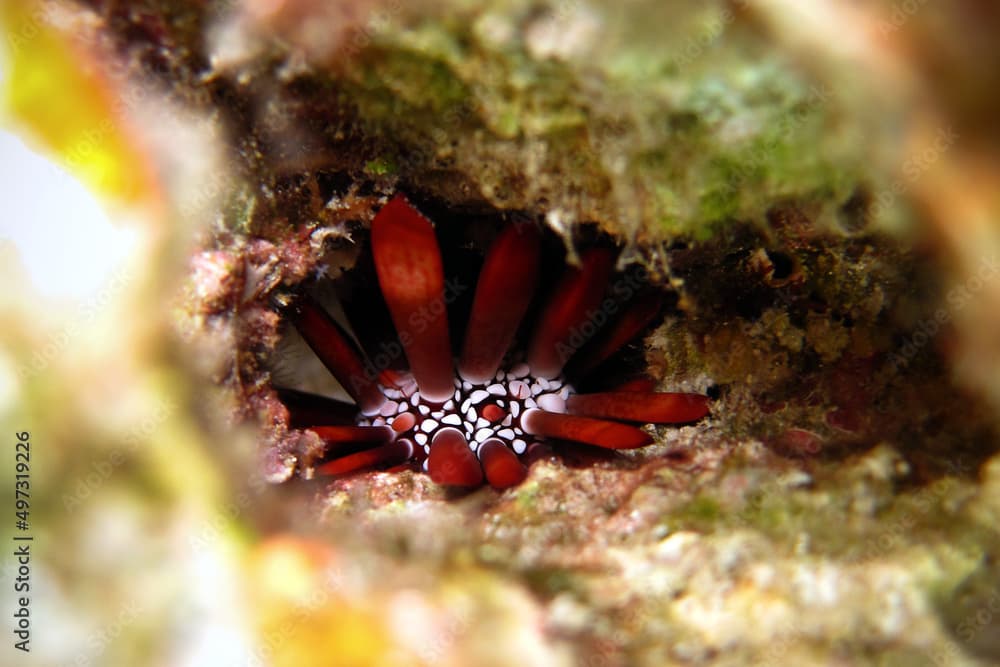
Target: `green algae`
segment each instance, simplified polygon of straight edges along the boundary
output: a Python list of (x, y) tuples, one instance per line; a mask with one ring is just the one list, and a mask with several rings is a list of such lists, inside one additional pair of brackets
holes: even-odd
[[(778, 198), (817, 202), (827, 219), (867, 177), (865, 144), (845, 142), (839, 125), (846, 102), (787, 60), (759, 53), (764, 35), (755, 35), (736, 24), (723, 2), (703, 7), (712, 40), (691, 59), (637, 40), (618, 40), (582, 54), (538, 58), (537, 23), (552, 20), (556, 26), (586, 20), (554, 5), (531, 12), (503, 14), (475, 3), (465, 3), (465, 22), (439, 17), (383, 25), (370, 46), (332, 78), (342, 95), (354, 105), (365, 134), (393, 146), (396, 154), (370, 157), (399, 166), (390, 172), (406, 182), (429, 168), (453, 171), (496, 207), (561, 212), (573, 220), (598, 220), (614, 230), (642, 229), (663, 235), (688, 235), (705, 240), (734, 218), (764, 223), (764, 213)], [(598, 8), (597, 19), (611, 21), (604, 8)], [(639, 29), (632, 25), (622, 27), (622, 33)]]

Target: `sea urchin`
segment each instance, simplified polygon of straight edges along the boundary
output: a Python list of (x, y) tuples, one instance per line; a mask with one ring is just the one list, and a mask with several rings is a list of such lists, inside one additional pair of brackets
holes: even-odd
[[(391, 368), (392, 354), (374, 364), (349, 333), (315, 301), (303, 295), (290, 307), (290, 317), (299, 333), (356, 403), (351, 404), (290, 389), (277, 390), (296, 427), (312, 429), (327, 445), (318, 474), (339, 475), (370, 468), (412, 467), (425, 470), (435, 483), (469, 488), (485, 483), (501, 489), (519, 484), (528, 472), (522, 460), (547, 437), (610, 449), (631, 449), (651, 444), (652, 435), (632, 424), (693, 422), (708, 414), (708, 398), (700, 394), (651, 392), (651, 383), (621, 387), (611, 392), (579, 393), (574, 388), (620, 348), (643, 331), (661, 310), (662, 294), (652, 289), (627, 289), (625, 304), (606, 297), (618, 254), (612, 246), (596, 244), (581, 253), (579, 266), (566, 266), (536, 313), (522, 349), (512, 349), (538, 288), (542, 272), (541, 230), (532, 222), (509, 223), (492, 242), (480, 267), (456, 366), (453, 358), (444, 265), (434, 226), (399, 193), (377, 213), (371, 225), (371, 259), (382, 299), (391, 317), (396, 358), (405, 357), (405, 367)], [(370, 320), (367, 308), (361, 319)]]

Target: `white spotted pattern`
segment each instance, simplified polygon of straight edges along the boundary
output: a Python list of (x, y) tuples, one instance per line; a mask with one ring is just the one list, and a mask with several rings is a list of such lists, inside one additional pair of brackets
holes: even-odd
[[(402, 378), (399, 388), (382, 388), (388, 400), (377, 417), (358, 417), (358, 425), (390, 425), (402, 415), (412, 415), (415, 419), (413, 427), (396, 435), (395, 437), (410, 438), (426, 450), (438, 430), (448, 427), (457, 428), (464, 433), (472, 450), (476, 451), (479, 444), (491, 438), (500, 438), (518, 455), (524, 454), (532, 442), (541, 438), (525, 434), (520, 425), (520, 419), (527, 409), (540, 408), (557, 412), (565, 412), (565, 401), (575, 390), (560, 377), (552, 380), (532, 377), (528, 365), (520, 361), (506, 371), (502, 370), (485, 383), (477, 384), (455, 378), (455, 394), (442, 404), (425, 402), (411, 376)], [(488, 405), (505, 412), (494, 424), (481, 416)]]

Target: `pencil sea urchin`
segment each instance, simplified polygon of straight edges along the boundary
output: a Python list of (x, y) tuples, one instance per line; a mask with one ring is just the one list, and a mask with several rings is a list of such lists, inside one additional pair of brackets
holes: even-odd
[[(296, 427), (312, 429), (327, 445), (318, 474), (337, 475), (377, 467), (421, 466), (437, 484), (466, 487), (488, 483), (500, 489), (520, 484), (528, 472), (522, 460), (539, 441), (549, 438), (613, 449), (631, 449), (651, 444), (652, 435), (631, 424), (692, 422), (708, 414), (708, 398), (697, 394), (652, 392), (649, 384), (602, 393), (579, 394), (573, 387), (652, 323), (662, 306), (663, 294), (653, 289), (626, 289), (625, 304), (607, 297), (618, 253), (612, 246), (596, 244), (581, 253), (580, 266), (566, 266), (534, 316), (522, 350), (512, 348), (538, 289), (542, 273), (541, 230), (532, 222), (509, 223), (491, 243), (479, 271), (456, 367), (453, 354), (443, 259), (433, 225), (399, 193), (375, 215), (371, 228), (371, 260), (381, 296), (390, 315), (395, 340), (378, 355), (366, 355), (349, 333), (312, 298), (300, 296), (289, 310), (292, 322), (313, 351), (355, 401), (355, 405), (288, 389), (277, 390)], [(373, 328), (376, 296), (361, 306), (359, 331)]]

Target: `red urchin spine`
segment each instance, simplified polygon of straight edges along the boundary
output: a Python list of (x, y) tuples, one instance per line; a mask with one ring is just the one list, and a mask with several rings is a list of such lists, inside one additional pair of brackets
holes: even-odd
[(328, 443), (349, 443), (366, 444), (370, 443), (383, 444), (391, 441), (394, 436), (394, 432), (391, 428), (383, 426), (315, 426), (308, 428), (322, 439)]
[(380, 465), (393, 465), (403, 463), (412, 457), (414, 452), (413, 442), (406, 439), (397, 439), (387, 444), (347, 455), (333, 460), (317, 467), (316, 472), (321, 475), (340, 475), (370, 468)]
[(476, 383), (483, 383), (492, 379), (511, 344), (535, 292), (540, 258), (540, 241), (537, 229), (532, 224), (516, 223), (507, 227), (492, 244), (485, 258), (478, 282), (458, 369), (463, 379)]
[(479, 460), (470, 448), (465, 436), (457, 428), (445, 427), (437, 431), (431, 443), (427, 462), (429, 474), (433, 482), (444, 485), (470, 487), (482, 485), (483, 473)]
[(429, 221), (411, 206), (402, 194), (398, 194), (375, 216), (371, 228), (371, 243), (379, 284), (406, 354), (411, 370), (423, 396), (430, 401), (442, 403), (453, 393), (453, 373), (450, 341), (444, 295), (445, 282), (442, 263), (433, 227)]
[(568, 344), (574, 330), (586, 321), (588, 313), (596, 309), (601, 302), (617, 257), (617, 252), (611, 248), (598, 247), (590, 249), (582, 254), (580, 267), (568, 267), (544, 309), (527, 351), (527, 362), (534, 376), (549, 379), (557, 377), (573, 352)]
[(566, 403), (567, 411), (572, 414), (592, 417), (644, 423), (679, 424), (697, 421), (709, 413), (708, 397), (700, 394), (684, 393), (657, 393), (605, 392), (607, 393), (579, 394), (569, 397)]
[(633, 426), (597, 419), (549, 412), (537, 409), (531, 409), (526, 412), (522, 420), (525, 431), (534, 435), (563, 439), (597, 446), (609, 449), (632, 449), (642, 447), (652, 443), (653, 439), (651, 435)]
[(497, 438), (487, 439), (480, 447), (478, 453), (486, 477), (491, 486), (498, 489), (508, 488), (520, 484), (527, 475), (527, 467), (522, 464), (515, 453), (501, 440)]
[(289, 413), (289, 424), (294, 428), (307, 428), (313, 426), (338, 425), (353, 425), (358, 411), (358, 405), (293, 389), (276, 387), (276, 391), (280, 400), (285, 406)]
[(320, 306), (310, 299), (302, 297), (292, 314), (292, 320), (296, 328), (326, 367), (357, 403), (363, 413), (367, 415), (376, 414), (386, 399), (375, 381), (367, 376), (359, 351), (350, 342), (345, 332), (341, 328)]
[(647, 289), (635, 297), (617, 321), (586, 344), (573, 358), (567, 368), (566, 374), (572, 377), (582, 377), (597, 367), (639, 334), (652, 323), (662, 308), (664, 299), (662, 294)]

